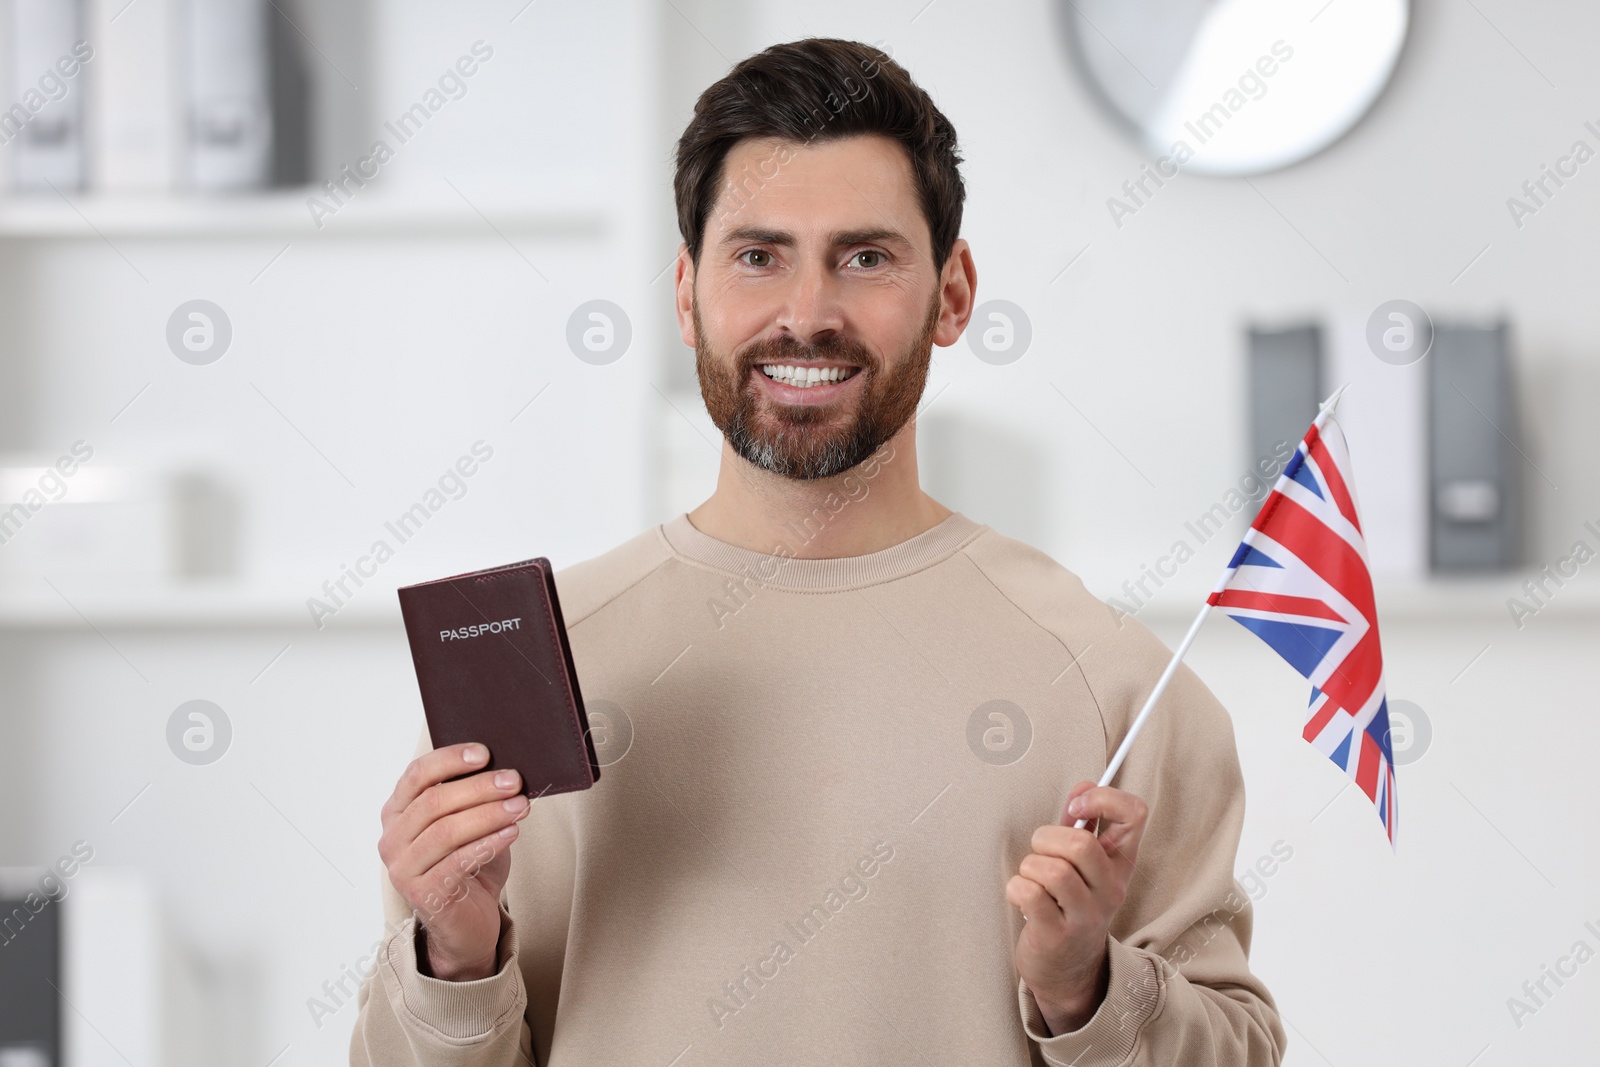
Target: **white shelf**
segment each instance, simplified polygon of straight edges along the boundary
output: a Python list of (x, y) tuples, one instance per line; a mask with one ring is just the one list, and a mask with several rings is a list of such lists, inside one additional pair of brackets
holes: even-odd
[[(0, 586), (0, 631), (58, 631), (104, 629), (169, 629), (258, 628), (318, 632), (303, 598), (286, 588), (223, 583), (150, 585), (122, 585), (89, 591), (59, 583), (61, 594), (48, 588)], [(326, 630), (346, 628), (399, 628), (403, 624), (394, 590), (366, 589), (324, 621)]]
[[(1536, 605), (1521, 588), (1528, 575), (1520, 572), (1513, 577), (1455, 579), (1408, 586), (1378, 586), (1375, 591), (1380, 618), (1445, 622), (1478, 622), (1491, 618), (1512, 625), (1512, 615), (1506, 601), (1513, 596), (1531, 607)], [(1546, 602), (1537, 612), (1539, 618), (1600, 621), (1600, 581), (1585, 581), (1586, 575), (1581, 573), (1560, 589), (1550, 586), (1552, 595), (1541, 598)]]
[(72, 194), (10, 194), (0, 197), (0, 238), (23, 238), (212, 237), (269, 236), (325, 239), (395, 235), (438, 234), (499, 239), (502, 234), (584, 237), (602, 237), (610, 224), (609, 212), (597, 201), (552, 202), (507, 201), (475, 198), (471, 203), (454, 193), (427, 196), (360, 191), (334, 214), (315, 220), (306, 200), (321, 190), (311, 187), (247, 195), (215, 196)]
[[(1374, 589), (1380, 624), (1431, 624), (1501, 622), (1510, 627), (1514, 622), (1506, 601), (1513, 596), (1534, 607), (1520, 586), (1528, 575), (1519, 571), (1515, 576), (1440, 579), (1405, 585), (1378, 583)], [(1552, 593), (1537, 612), (1538, 623), (1557, 620), (1600, 623), (1600, 576), (1591, 577), (1582, 572), (1558, 590), (1551, 585)], [(1166, 625), (1191, 621), (1210, 589), (1184, 590), (1171, 586), (1135, 614), (1142, 622)]]
[[(166, 629), (263, 628), (317, 632), (303, 599), (285, 587), (219, 583), (103, 587), (90, 593), (68, 585), (61, 590), (71, 602), (47, 588), (0, 588), (0, 631), (90, 629)], [(1407, 587), (1378, 587), (1377, 596), (1380, 620), (1386, 624), (1512, 623), (1505, 599), (1520, 594), (1520, 583), (1505, 578), (1440, 581)], [(1529, 625), (1561, 622), (1600, 623), (1600, 580), (1585, 582), (1582, 574), (1553, 595)], [(366, 589), (325, 622), (327, 628), (399, 628), (403, 624), (393, 590)], [(1146, 624), (1187, 623), (1198, 609), (1205, 592), (1182, 597), (1174, 589), (1136, 614)]]

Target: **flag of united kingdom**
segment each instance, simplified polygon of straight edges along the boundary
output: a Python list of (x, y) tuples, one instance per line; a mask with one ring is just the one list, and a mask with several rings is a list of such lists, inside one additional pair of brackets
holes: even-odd
[(1348, 447), (1336, 423), (1329, 419), (1312, 426), (1269, 495), (1208, 602), (1256, 634), (1313, 684), (1303, 737), (1351, 777), (1374, 804), (1393, 846), (1397, 827), (1396, 791), (1382, 660), (1372, 581), (1354, 495)]

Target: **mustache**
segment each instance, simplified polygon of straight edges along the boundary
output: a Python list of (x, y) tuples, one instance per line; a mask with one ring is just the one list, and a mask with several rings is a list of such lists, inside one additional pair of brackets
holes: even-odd
[(874, 369), (876, 364), (869, 350), (859, 342), (842, 335), (835, 335), (815, 343), (805, 343), (788, 336), (782, 336), (758, 342), (747, 349), (741, 360), (741, 370), (746, 371), (764, 364), (795, 362), (827, 361), (848, 363), (864, 369)]

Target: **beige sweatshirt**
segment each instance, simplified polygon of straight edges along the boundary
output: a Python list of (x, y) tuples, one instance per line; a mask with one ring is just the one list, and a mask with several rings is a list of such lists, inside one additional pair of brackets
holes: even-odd
[(1071, 784), (1099, 776), (1170, 655), (1136, 620), (1120, 620), (1049, 556), (957, 513), (904, 543), (864, 556), (817, 560), (790, 557), (850, 500), (839, 498), (768, 556), (714, 540), (681, 516), (555, 575), (603, 773), (593, 790), (536, 799), (512, 851), (497, 975), (459, 984), (418, 974), (415, 918), (385, 882), (390, 937), (360, 995), (351, 1064), (576, 1067), (742, 1065), (1262, 1065), (1279, 1063), (1286, 1040), (1270, 994), (1248, 969), (1251, 904), (1232, 874), (1245, 801), (1229, 715), (1191, 671), (1181, 668), (1114, 783), (1146, 800), (1151, 812), (1130, 891), (1111, 928), (1109, 993), (1081, 1030), (1052, 1037), (1012, 962), (1023, 919), (1003, 896), (1037, 826), (1056, 822)]

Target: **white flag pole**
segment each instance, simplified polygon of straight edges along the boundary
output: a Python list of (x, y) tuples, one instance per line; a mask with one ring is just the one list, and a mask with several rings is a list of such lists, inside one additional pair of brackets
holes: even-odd
[[(1132, 744), (1141, 731), (1150, 714), (1164, 692), (1184, 656), (1192, 644), (1212, 606), (1208, 599), (1198, 613), (1109, 763), (1096, 785), (1103, 787), (1110, 784), (1123, 762)], [(1333, 412), (1347, 385), (1343, 385), (1322, 404), (1313, 425), (1319, 431)], [(1226, 586), (1237, 566), (1228, 566), (1215, 588), (1219, 590)], [(1083, 829), (1088, 819), (1081, 818), (1073, 826)]]

